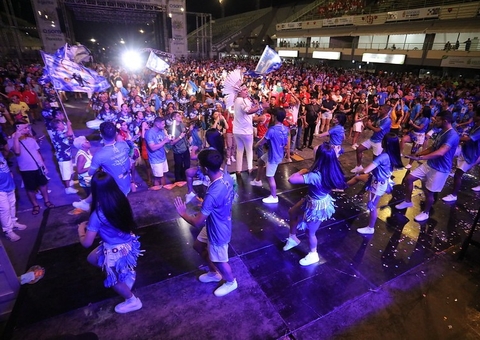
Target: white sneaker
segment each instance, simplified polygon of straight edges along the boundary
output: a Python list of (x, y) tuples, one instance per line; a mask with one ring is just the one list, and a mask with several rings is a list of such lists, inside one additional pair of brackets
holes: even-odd
[(250, 184), (253, 186), (263, 187), (261, 186), (263, 185), (261, 180), (258, 180), (258, 181), (254, 179), (255, 180), (250, 181)]
[(418, 222), (422, 222), (428, 220), (429, 216), (429, 214), (425, 212), (421, 212), (421, 213), (416, 216), (415, 216), (414, 220)]
[(369, 235), (374, 234), (374, 228), (368, 227), (365, 227), (357, 229), (357, 232), (364, 235)]
[(359, 165), (361, 166), (357, 166), (353, 168), (350, 172), (353, 173), (358, 173), (362, 171), (363, 170), (363, 166)]
[(24, 230), (28, 227), (26, 225), (19, 223), (16, 221), (13, 224), (13, 229), (16, 230)]
[(7, 239), (13, 242), (15, 242), (21, 239), (21, 237), (13, 232), (14, 231), (9, 231), (11, 232), (5, 232), (4, 234)]
[(407, 169), (407, 170), (413, 167), (412, 166), (411, 164), (407, 164), (406, 166), (405, 164), (405, 169)]
[(359, 145), (356, 143), (352, 145), (352, 149), (356, 150), (357, 149)]
[(78, 190), (71, 187), (67, 187), (66, 189), (65, 187), (65, 193), (68, 194), (74, 194), (78, 193)]
[(231, 160), (232, 162), (236, 162), (236, 160), (234, 156), (231, 156)]
[(86, 211), (89, 211), (90, 209), (90, 204), (88, 204), (85, 200), (81, 200), (77, 202), (73, 202), (72, 205), (76, 208)]
[(300, 243), (300, 241), (297, 242), (297, 241), (290, 237), (288, 237), (285, 246), (283, 247), (283, 251), (287, 251), (299, 245)]
[(448, 202), (455, 202), (457, 200), (457, 196), (453, 195), (454, 194), (450, 194), (442, 198), (443, 201)]
[(278, 196), (276, 197), (274, 197), (271, 195), (267, 197), (262, 199), (263, 204), (264, 203), (271, 204), (278, 203)]
[(216, 282), (220, 282), (222, 279), (222, 277), (220, 273), (216, 272), (212, 273), (213, 272), (208, 272), (199, 276), (199, 281), (203, 283)]
[(479, 192), (480, 190), (480, 184), (479, 186), (473, 187), (470, 189), (476, 192)]
[(301, 264), (299, 265), (306, 266), (319, 262), (319, 256), (317, 252), (309, 252), (306, 257), (302, 259), (298, 262)]
[(220, 297), (224, 296), (237, 289), (238, 287), (238, 285), (236, 280), (235, 278), (233, 282), (227, 282), (225, 283), (214, 291), (214, 295), (218, 297)]
[(115, 312), (122, 314), (127, 313), (138, 310), (142, 308), (142, 304), (139, 298), (135, 297), (133, 297), (115, 306)]
[(203, 185), (208, 187), (209, 186), (211, 182), (209, 177), (207, 176), (205, 176), (204, 180), (202, 182)]
[(201, 180), (194, 180), (192, 184), (192, 185), (196, 186), (201, 185), (203, 185), (203, 181)]
[(412, 202), (408, 202), (404, 201), (400, 203), (396, 205), (395, 204), (395, 208), (399, 210), (405, 209), (411, 207), (413, 207), (413, 203)]
[(196, 197), (196, 194), (193, 192), (189, 192), (191, 193), (187, 193), (185, 196), (185, 203), (189, 203), (192, 199)]
[(227, 165), (231, 165), (232, 163), (230, 158), (228, 158), (226, 162)]

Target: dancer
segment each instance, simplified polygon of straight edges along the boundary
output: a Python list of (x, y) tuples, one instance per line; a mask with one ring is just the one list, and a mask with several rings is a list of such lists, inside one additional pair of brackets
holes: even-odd
[(321, 133), (318, 137), (324, 137), (328, 135), (330, 138), (330, 142), (335, 151), (337, 158), (339, 157), (342, 152), (342, 145), (345, 135), (345, 131), (344, 126), (346, 122), (346, 115), (339, 113), (334, 115), (332, 122), (334, 125), (332, 128), (325, 132)]
[(319, 257), (317, 251), (317, 239), (315, 234), (319, 227), (321, 222), (330, 218), (333, 214), (335, 210), (334, 201), (329, 193), (333, 189), (344, 189), (346, 185), (344, 180), (344, 176), (334, 150), (330, 143), (326, 142), (321, 145), (317, 149), (314, 162), (310, 170), (304, 169), (290, 176), (289, 182), (293, 184), (308, 184), (308, 195), (302, 199), (289, 210), (290, 226), (290, 233), (283, 250), (286, 251), (300, 244), (300, 240), (296, 237), (297, 229), (306, 231), (308, 238), (310, 251), (307, 256), (299, 261), (300, 265), (305, 266), (319, 262)]
[(286, 111), (280, 107), (274, 110), (274, 116), (276, 117), (276, 121), (275, 125), (269, 128), (265, 136), (260, 141), (256, 143), (255, 148), (259, 148), (264, 144), (268, 142), (268, 152), (258, 159), (258, 171), (255, 179), (250, 182), (252, 186), (262, 186), (262, 178), (266, 168), (266, 175), (270, 188), (271, 195), (262, 199), (262, 203), (278, 203), (278, 198), (276, 192), (276, 184), (274, 176), (278, 167), (278, 164), (282, 162), (284, 147), (288, 142), (289, 130), (283, 123), (286, 116)]
[(243, 155), (246, 151), (248, 173), (251, 173), (253, 166), (253, 119), (252, 114), (256, 113), (261, 108), (257, 103), (253, 103), (249, 96), (247, 87), (243, 85), (240, 89), (238, 96), (235, 100), (234, 105), (234, 110), (233, 133), (237, 147), (236, 156), (237, 163), (236, 164), (236, 172), (238, 175), (242, 171), (243, 161)]
[(460, 141), (463, 144), (457, 148), (456, 156), (458, 153), (457, 166), (454, 177), (454, 184), (452, 193), (442, 198), (443, 201), (448, 202), (456, 202), (463, 175), (472, 168), (472, 167), (480, 162), (480, 108), (477, 108), (474, 118), (474, 127), (465, 134), (460, 137)]
[(138, 237), (133, 234), (136, 224), (130, 204), (124, 193), (120, 189), (113, 177), (104, 171), (97, 171), (92, 178), (92, 207), (89, 221), (82, 222), (78, 227), (78, 233), (81, 245), (86, 248), (90, 247), (98, 234), (103, 242), (89, 254), (87, 259), (90, 264), (102, 268), (106, 275), (104, 286), (112, 289), (126, 300), (115, 306), (115, 311), (120, 314), (142, 309), (142, 303), (131, 291), (136, 275), (135, 269), (138, 257), (141, 253)]
[[(423, 146), (425, 139), (425, 134), (428, 130), (430, 122), (431, 114), (431, 110), (429, 106), (424, 106), (421, 110), (421, 116), (416, 117), (412, 120), (409, 121), (409, 125), (410, 125), (412, 129), (409, 133), (404, 135), (401, 140), (400, 147), (401, 152), (403, 152), (403, 148), (405, 143), (412, 142), (411, 154), (413, 155), (417, 153), (419, 149)], [(404, 167), (407, 169), (411, 168), (414, 161), (410, 159), (408, 164)]]
[(391, 126), (391, 119), (389, 115), (391, 108), (389, 105), (383, 105), (380, 109), (378, 117), (372, 122), (369, 117), (366, 123), (366, 127), (373, 131), (373, 133), (369, 140), (362, 143), (356, 150), (356, 154), (357, 162), (356, 167), (351, 170), (352, 173), (357, 173), (363, 170), (362, 164), (363, 152), (371, 148), (374, 156), (379, 156), (382, 152), (382, 142), (383, 138), (386, 134), (390, 132)]
[(202, 283), (215, 282), (219, 282), (223, 279), (225, 283), (216, 289), (213, 293), (218, 297), (223, 296), (237, 289), (238, 285), (228, 262), (228, 245), (231, 239), (232, 226), (231, 217), (231, 210), (234, 197), (234, 190), (233, 181), (229, 174), (224, 172), (221, 168), (223, 161), (223, 156), (216, 150), (211, 149), (201, 150), (198, 156), (201, 168), (205, 175), (210, 176), (211, 183), (207, 190), (200, 212), (195, 215), (189, 215), (186, 211), (186, 205), (180, 197), (176, 198), (174, 203), (177, 211), (184, 220), (197, 228), (205, 224), (194, 243), (194, 249), (208, 262), (209, 272), (201, 275), (199, 279)]
[(451, 169), (454, 155), (459, 143), (459, 137), (456, 131), (452, 127), (453, 114), (449, 111), (441, 111), (435, 118), (435, 127), (441, 128), (441, 132), (436, 138), (432, 146), (418, 153), (414, 156), (407, 156), (414, 160), (428, 160), (410, 173), (406, 178), (405, 200), (394, 207), (399, 210), (413, 207), (411, 200), (413, 189), (413, 183), (417, 180), (423, 181), (423, 188), (425, 196), (425, 202), (424, 211), (413, 218), (418, 222), (426, 221), (429, 217), (429, 213), (434, 201), (434, 193), (442, 191)]
[[(213, 128), (206, 131), (205, 137), (207, 145), (207, 149), (214, 149), (218, 151), (222, 157), (222, 163), (224, 158), (225, 150), (225, 143), (223, 137), (218, 130)], [(185, 172), (186, 176), (187, 188), (188, 192), (185, 196), (185, 202), (188, 203), (197, 196), (193, 189), (193, 181), (194, 177), (198, 177), (202, 182), (207, 179), (203, 173), (200, 166), (188, 168)]]
[(391, 192), (393, 184), (390, 179), (395, 168), (402, 168), (403, 166), (401, 159), (399, 140), (395, 133), (388, 133), (384, 138), (382, 142), (383, 152), (372, 161), (372, 163), (365, 167), (362, 172), (348, 181), (346, 185), (352, 186), (359, 182), (367, 183), (367, 190), (370, 192), (367, 207), (370, 213), (369, 222), (368, 226), (356, 230), (361, 234), (374, 234), (375, 224), (377, 217), (377, 208), (379, 201), (383, 194)]
[(352, 144), (352, 149), (356, 150), (357, 149), (359, 145), (357, 144), (358, 138), (363, 131), (364, 129), (364, 124), (367, 117), (367, 110), (365, 105), (361, 104), (360, 104), (356, 106), (356, 107), (354, 115), (354, 123), (351, 129), (351, 130), (350, 134), (351, 136), (353, 131)]

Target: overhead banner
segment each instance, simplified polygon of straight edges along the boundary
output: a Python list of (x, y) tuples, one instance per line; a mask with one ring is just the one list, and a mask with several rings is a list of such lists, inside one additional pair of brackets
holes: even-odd
[(480, 69), (480, 57), (456, 57), (444, 55), (442, 58), (440, 66), (445, 67), (470, 68), (473, 69)]
[(60, 28), (60, 23), (57, 14), (57, 0), (32, 0), (37, 26), (37, 30), (41, 38), (44, 51), (51, 54), (61, 47), (65, 45), (66, 42), (65, 37)]
[(385, 54), (367, 53), (363, 53), (362, 60), (362, 62), (384, 63), (393, 64), (404, 64), (406, 55), (400, 54)]
[(312, 58), (317, 59), (336, 60), (340, 60), (341, 56), (341, 52), (320, 51), (313, 51)]
[(421, 8), (408, 10), (400, 11), (387, 12), (387, 16), (386, 20), (387, 22), (398, 21), (403, 21), (420, 19), (431, 18), (438, 18), (440, 13), (440, 7), (431, 7), (429, 8)]
[(333, 26), (352, 25), (353, 25), (354, 18), (353, 16), (350, 16), (346, 17), (339, 17), (335, 18), (325, 19), (322, 20), (322, 24), (324, 27)]
[(174, 54), (178, 58), (182, 57), (186, 57), (188, 52), (186, 24), (186, 7), (185, 0), (170, 0), (168, 3), (168, 14), (171, 18), (172, 32), (172, 38), (170, 41), (170, 53)]

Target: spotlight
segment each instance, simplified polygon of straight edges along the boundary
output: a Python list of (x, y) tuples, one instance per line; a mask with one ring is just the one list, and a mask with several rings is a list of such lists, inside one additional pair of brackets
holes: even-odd
[(142, 64), (143, 61), (140, 55), (140, 54), (135, 51), (127, 51), (122, 54), (122, 62), (125, 67), (130, 69), (131, 70), (136, 70), (140, 69), (143, 65)]

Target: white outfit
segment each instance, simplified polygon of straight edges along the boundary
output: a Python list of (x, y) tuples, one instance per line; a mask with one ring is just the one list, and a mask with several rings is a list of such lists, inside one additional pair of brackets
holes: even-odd
[(250, 115), (246, 113), (251, 109), (253, 102), (248, 98), (236, 97), (234, 104), (234, 108), (233, 133), (237, 147), (236, 158), (237, 159), (236, 168), (236, 172), (242, 171), (244, 150), (246, 152), (247, 162), (247, 167), (250, 171), (253, 167), (253, 118), (251, 114)]

